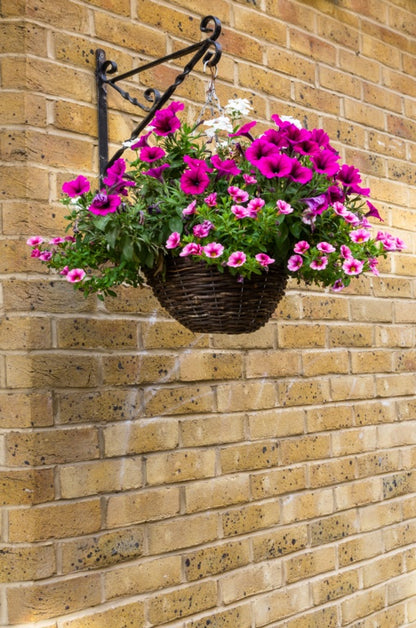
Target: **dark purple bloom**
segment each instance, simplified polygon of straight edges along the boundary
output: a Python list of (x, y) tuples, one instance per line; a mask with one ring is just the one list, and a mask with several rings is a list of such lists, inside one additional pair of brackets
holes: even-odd
[(262, 135), (262, 139), (274, 145), (279, 149), (288, 147), (289, 143), (287, 139), (285, 134), (275, 129), (269, 129)]
[(191, 168), (196, 168), (201, 169), (206, 172), (212, 172), (212, 168), (209, 167), (205, 160), (190, 157), (189, 155), (185, 155), (183, 158), (184, 162)]
[(273, 144), (260, 138), (257, 138), (246, 151), (245, 154), (246, 159), (252, 164), (257, 165), (260, 160), (273, 154), (277, 154), (278, 152), (276, 146)]
[(211, 156), (211, 162), (217, 170), (220, 177), (227, 177), (240, 174), (241, 170), (237, 167), (235, 161), (232, 159), (222, 160), (216, 155)]
[(323, 150), (318, 153), (312, 156), (312, 161), (316, 171), (327, 175), (328, 177), (336, 175), (339, 170), (339, 164), (337, 163), (339, 156), (332, 151), (328, 150)]
[(318, 144), (310, 139), (304, 139), (304, 140), (297, 142), (292, 146), (294, 151), (303, 155), (308, 155), (312, 156), (319, 153), (319, 148)]
[(268, 178), (279, 177), (283, 177), (288, 176), (292, 169), (292, 162), (291, 158), (286, 155), (272, 154), (272, 155), (261, 160), (257, 165), (258, 168), (263, 175)]
[(95, 215), (106, 215), (109, 213), (114, 213), (117, 209), (121, 203), (121, 198), (117, 195), (109, 195), (104, 191), (102, 191), (96, 195), (88, 209)]
[(162, 165), (157, 167), (151, 168), (146, 171), (143, 171), (143, 175), (144, 174), (157, 179), (160, 181), (163, 181), (163, 171), (168, 168), (169, 168), (169, 164), (164, 164)]
[(65, 182), (62, 186), (62, 191), (71, 197), (76, 197), (88, 192), (90, 189), (90, 183), (84, 176), (80, 175), (75, 179), (71, 181)]
[(302, 199), (302, 202), (307, 205), (310, 213), (314, 216), (322, 214), (326, 210), (328, 206), (328, 201), (326, 196), (322, 194), (318, 196), (309, 198)]
[(155, 134), (161, 136), (166, 136), (171, 134), (180, 128), (181, 124), (179, 118), (174, 114), (178, 111), (184, 108), (183, 103), (173, 102), (167, 108), (157, 111), (153, 120), (150, 124), (154, 129)]
[(143, 161), (151, 163), (160, 159), (164, 157), (166, 153), (163, 149), (157, 146), (146, 146), (141, 149), (139, 157)]
[(210, 181), (205, 169), (201, 168), (190, 168), (185, 170), (180, 179), (180, 186), (182, 190), (185, 194), (200, 194), (204, 192), (208, 186)]
[(304, 128), (300, 128), (293, 124), (291, 124), (285, 128), (285, 134), (289, 143), (293, 145), (310, 139), (311, 132)]
[(326, 194), (328, 201), (329, 204), (331, 205), (336, 202), (343, 202), (345, 198), (345, 194), (343, 190), (340, 188), (336, 186), (330, 186), (327, 191)]
[(296, 159), (292, 157), (291, 162), (291, 170), (289, 174), (288, 173), (288, 178), (294, 181), (302, 184), (306, 184), (313, 178), (313, 174), (312, 170), (304, 166)]
[(358, 185), (361, 181), (361, 177), (358, 169), (353, 166), (351, 166), (344, 164), (339, 171), (335, 177), (340, 181), (342, 185), (348, 188), (348, 192), (352, 192), (357, 194), (361, 194), (364, 196), (368, 196), (371, 191), (367, 188), (362, 188)]
[(311, 132), (311, 140), (317, 143), (319, 147), (326, 149), (331, 149), (330, 146), (330, 141), (329, 137), (326, 132), (322, 129), (313, 129)]

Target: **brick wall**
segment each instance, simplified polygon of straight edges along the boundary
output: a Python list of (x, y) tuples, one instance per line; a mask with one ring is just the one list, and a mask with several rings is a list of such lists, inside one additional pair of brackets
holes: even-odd
[[(169, 626), (177, 628), (303, 628), (341, 626), (359, 628), (416, 626), (416, 398), (415, 304), (416, 146), (416, 6), (413, 0), (198, 0), (1, 0), (1, 222), (0, 425), (1, 431), (0, 532), (0, 625), (52, 628), (107, 628)], [(325, 126), (345, 161), (360, 167), (389, 229), (407, 241), (408, 249), (383, 263), (381, 277), (365, 277), (340, 296), (291, 285), (273, 320), (257, 333), (237, 337), (193, 335), (164, 314), (149, 291), (120, 289), (118, 299), (104, 303), (78, 296), (67, 283), (43, 273), (38, 261), (29, 259), (25, 239), (36, 232), (50, 237), (62, 233), (64, 210), (57, 201), (62, 183), (80, 172), (94, 179), (97, 173), (94, 52), (99, 46), (125, 70), (199, 40), (199, 18), (212, 12), (222, 20), (224, 56), (220, 64), (217, 91), (223, 103), (234, 94), (251, 99), (258, 119), (268, 121), (271, 114), (294, 115), (310, 126)], [(115, 145), (129, 136), (135, 111), (115, 94), (109, 94), (111, 139)], [(207, 78), (199, 67), (177, 92), (196, 112), (203, 102)], [(171, 68), (157, 68), (145, 79), (162, 87), (172, 79)]]

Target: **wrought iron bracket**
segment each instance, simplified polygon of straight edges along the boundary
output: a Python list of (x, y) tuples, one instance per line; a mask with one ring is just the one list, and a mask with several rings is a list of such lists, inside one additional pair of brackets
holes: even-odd
[[(202, 59), (204, 66), (212, 68), (216, 66), (220, 59), (222, 51), (220, 44), (216, 41), (221, 33), (221, 24), (218, 18), (208, 15), (201, 20), (200, 28), (201, 32), (209, 34), (207, 38), (199, 42), (127, 72), (113, 76), (118, 70), (117, 64), (113, 61), (106, 59), (105, 52), (101, 49), (96, 49), (96, 74), (98, 117), (98, 141), (100, 177), (103, 177), (107, 169), (116, 159), (120, 158), (130, 143), (136, 139), (144, 128), (150, 123), (158, 109), (162, 107), (198, 62)], [(132, 104), (139, 107), (147, 114), (133, 131), (129, 139), (125, 141), (120, 149), (109, 160), (108, 155), (108, 119), (107, 86), (114, 88), (121, 96)], [(156, 88), (146, 88), (143, 94), (145, 100), (149, 105), (141, 104), (137, 98), (133, 97), (119, 86), (117, 83), (168, 61), (189, 55), (194, 53), (194, 55), (177, 76), (174, 82), (161, 94)]]

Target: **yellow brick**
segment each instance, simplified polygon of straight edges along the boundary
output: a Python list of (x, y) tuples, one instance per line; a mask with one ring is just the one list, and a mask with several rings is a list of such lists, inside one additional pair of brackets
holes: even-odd
[(27, 120), (27, 111), (30, 111), (30, 117), (31, 123), (35, 126), (42, 127), (46, 127), (46, 100), (43, 96), (36, 94), (27, 94), (16, 92), (3, 92), (2, 96), (2, 100), (0, 104), (0, 114), (4, 125), (13, 124), (25, 124)]
[(251, 628), (252, 624), (251, 615), (251, 608), (249, 604), (244, 605), (240, 605), (237, 607), (230, 608), (224, 611), (216, 612), (212, 611), (207, 615), (200, 619), (192, 620), (185, 624), (186, 628), (206, 628), (210, 625), (220, 628), (233, 628), (237, 626), (240, 628)]
[(394, 422), (397, 417), (397, 411), (393, 401), (385, 401), (380, 403), (376, 401), (372, 402), (368, 402), (359, 405), (355, 405), (354, 409), (355, 415), (355, 420), (357, 425), (362, 425), (386, 423)]
[(286, 39), (286, 27), (282, 22), (275, 19), (269, 15), (264, 14), (247, 7), (235, 5), (234, 10), (235, 27), (237, 31), (254, 35), (256, 38), (275, 43), (280, 44)]
[(49, 347), (51, 343), (51, 336), (50, 323), (46, 318), (38, 317), (11, 317), (5, 316), (0, 322), (0, 349), (10, 350), (37, 349), (45, 349)]
[(52, 544), (47, 545), (27, 546), (22, 546), (0, 545), (0, 582), (12, 582), (32, 580), (38, 580), (53, 576), (56, 572), (55, 550)]
[[(16, 165), (3, 165), (0, 169), (0, 184), (3, 191), (3, 198), (13, 200), (17, 198), (36, 200), (47, 202), (49, 197), (49, 187), (48, 172), (40, 168), (29, 167), (23, 164)], [(13, 180), (13, 188), (9, 184)]]
[(242, 376), (242, 356), (237, 353), (215, 351), (210, 353), (195, 351), (192, 353), (188, 353), (184, 354), (180, 357), (179, 368), (180, 377), (182, 381), (214, 380), (219, 379), (240, 379)]
[(82, 463), (71, 465), (60, 466), (58, 474), (61, 490), (61, 494), (62, 498), (67, 499), (103, 493), (111, 493), (139, 488), (143, 484), (142, 471), (142, 461), (140, 457), (127, 457), (123, 459), (109, 460), (102, 460), (94, 462)]
[[(186, 419), (180, 421), (180, 430), (183, 446), (188, 447), (198, 444), (199, 446), (238, 441), (243, 440), (245, 424), (245, 414), (221, 414), (195, 419)], [(159, 428), (160, 420), (158, 420), (158, 432)]]
[(332, 66), (336, 65), (337, 48), (326, 38), (322, 39), (317, 37), (310, 32), (308, 27), (306, 32), (294, 28), (290, 30), (290, 44), (292, 49), (311, 58), (328, 64)]
[(380, 530), (360, 535), (360, 537), (340, 542), (338, 546), (339, 564), (343, 567), (350, 565), (355, 562), (357, 562), (379, 555), (383, 554), (383, 545), (382, 534)]
[(278, 337), (279, 347), (286, 348), (301, 348), (324, 347), (326, 343), (326, 327), (319, 324), (288, 324), (281, 323), (278, 328)]
[(162, 490), (148, 490), (141, 492), (127, 493), (110, 496), (107, 508), (107, 527), (111, 528), (149, 521), (161, 519), (173, 516), (179, 512), (179, 490), (176, 488), (165, 488)]
[[(283, 77), (276, 72), (272, 72), (257, 66), (247, 64), (242, 61), (238, 63), (238, 80), (242, 87), (257, 90), (264, 94), (280, 98), (285, 100), (289, 100), (290, 90), (290, 81), (288, 77)], [(272, 32), (269, 25), (269, 32)]]
[[(58, 412), (60, 424), (72, 424), (104, 422), (131, 421), (137, 417), (138, 410), (140, 403), (140, 392), (128, 388), (126, 389), (115, 389), (95, 391), (79, 391), (63, 392), (56, 394), (59, 409)], [(122, 435), (126, 432), (122, 429)]]
[(64, 620), (61, 622), (62, 628), (102, 628), (105, 626), (122, 626), (133, 625), (137, 628), (143, 628), (145, 625), (144, 601), (136, 601), (131, 603), (124, 602), (118, 606), (114, 606), (114, 602), (109, 608), (95, 607), (92, 613), (84, 614), (74, 619)]
[(108, 426), (103, 429), (105, 455), (109, 457), (114, 456), (121, 456), (161, 450), (166, 449), (174, 449), (178, 446), (179, 433), (177, 420), (166, 420), (158, 419), (154, 421), (132, 421), (128, 423), (122, 422), (118, 424)]
[(360, 324), (354, 325), (346, 325), (329, 327), (329, 347), (371, 347), (373, 335), (371, 326)]
[(247, 355), (246, 364), (246, 378), (275, 378), (287, 376), (294, 376), (300, 372), (300, 354), (288, 351), (252, 351)]
[(94, 459), (99, 457), (98, 433), (96, 429), (87, 428), (60, 429), (49, 429), (36, 432), (9, 432), (6, 437), (6, 462), (11, 465), (21, 465), (28, 464), (39, 465), (71, 462)]
[(214, 450), (191, 449), (174, 452), (152, 454), (147, 457), (146, 468), (146, 477), (148, 485), (165, 484), (176, 482), (181, 482), (215, 476), (216, 460), (216, 455)]
[(75, 318), (73, 319), (64, 319), (57, 321), (57, 342), (59, 348), (109, 348), (107, 349), (117, 348), (124, 349), (137, 347), (137, 324), (135, 321), (115, 320)]
[(81, 294), (74, 291), (67, 282), (54, 279), (50, 281), (25, 281), (17, 279), (5, 280), (3, 285), (4, 299), (4, 303), (6, 311), (26, 311), (27, 309), (38, 312), (61, 312), (66, 313), (76, 311), (92, 311), (95, 307), (95, 303), (92, 298), (86, 300)]
[(337, 429), (347, 428), (353, 426), (353, 408), (345, 405), (337, 405), (335, 406), (327, 406), (308, 409), (306, 413), (307, 417), (307, 430), (312, 433), (315, 432)]
[(53, 425), (52, 398), (51, 393), (45, 392), (26, 392), (4, 393), (0, 393), (0, 427), (15, 429), (31, 427), (44, 427)]
[(345, 509), (354, 507), (360, 505), (382, 500), (382, 481), (378, 478), (371, 478), (369, 479), (359, 480), (353, 483), (341, 485), (335, 488), (335, 497), (338, 509)]
[(399, 524), (400, 523), (383, 531), (384, 542), (386, 551), (387, 551), (408, 545), (413, 545), (416, 541), (416, 524), (412, 521)]
[(416, 388), (416, 374), (407, 374), (393, 375), (391, 374), (382, 376), (377, 374), (376, 379), (376, 384), (377, 394), (382, 397), (396, 397), (409, 395), (413, 395)]
[(355, 478), (355, 466), (353, 458), (346, 458), (320, 462), (310, 465), (309, 469), (310, 487), (312, 488), (316, 488), (333, 484), (338, 484)]
[(322, 379), (318, 381), (315, 379), (304, 379), (293, 381), (282, 381), (278, 382), (278, 392), (281, 403), (284, 406), (314, 405), (326, 402), (330, 398), (328, 381)]
[(336, 553), (334, 548), (321, 548), (312, 551), (306, 552), (299, 556), (293, 557), (287, 557), (284, 562), (284, 570), (286, 583), (289, 584), (327, 571), (331, 571), (335, 568), (336, 560)]
[(13, 470), (0, 471), (0, 505), (17, 505), (36, 504), (53, 500), (55, 496), (53, 469), (33, 469)]
[(203, 335), (199, 336), (188, 330), (177, 322), (173, 321), (156, 322), (143, 322), (141, 326), (141, 333), (143, 345), (145, 349), (165, 349), (208, 347), (208, 335)]
[(351, 570), (336, 574), (326, 576), (312, 583), (312, 593), (315, 606), (316, 605), (324, 604), (324, 603), (353, 593), (359, 589), (359, 575), (357, 570)]
[(352, 622), (383, 608), (385, 604), (385, 595), (384, 586), (377, 589), (372, 589), (362, 592), (356, 592), (355, 595), (346, 600), (341, 603), (341, 609), (343, 625), (347, 625)]
[(28, 508), (9, 510), (9, 542), (24, 542), (41, 541), (56, 538), (63, 538), (83, 534), (96, 533), (101, 527), (101, 513), (100, 502), (98, 498), (79, 502), (69, 502), (45, 505)]
[(203, 544), (217, 539), (217, 515), (212, 513), (208, 514), (205, 513), (201, 515), (195, 515), (185, 519), (181, 518), (165, 522), (154, 523), (149, 529), (149, 553), (154, 554), (169, 552), (174, 550)]
[(258, 381), (249, 381), (245, 382), (235, 382), (231, 384), (219, 384), (217, 387), (218, 411), (223, 412), (228, 412), (232, 409), (237, 412), (247, 410), (261, 410), (276, 407), (277, 401), (277, 395), (275, 386), (272, 382)]
[(159, 557), (156, 559), (147, 560), (141, 559), (139, 563), (130, 563), (124, 566), (114, 566), (112, 570), (106, 572), (104, 579), (105, 599), (114, 599), (123, 596), (134, 596), (146, 592), (155, 591), (159, 589), (179, 585), (182, 579), (181, 572), (182, 560), (180, 556), (171, 556), (169, 557)]
[(199, 385), (191, 386), (172, 388), (151, 388), (146, 390), (144, 399), (145, 403), (145, 416), (172, 414), (170, 415), (185, 414), (191, 414), (211, 411), (212, 407), (213, 391), (211, 386), (205, 385)]
[(156, 58), (164, 54), (166, 49), (165, 38), (164, 32), (133, 21), (129, 19), (122, 20), (107, 13), (97, 11), (94, 15), (95, 29), (97, 37), (113, 44), (126, 47), (127, 42), (130, 49), (140, 53), (153, 56)]
[(226, 574), (220, 579), (221, 596), (226, 605), (241, 599), (278, 588), (282, 585), (282, 563), (280, 559), (267, 561), (259, 565), (251, 565), (245, 568), (241, 568), (231, 574)]
[(220, 461), (222, 473), (228, 473), (245, 470), (260, 469), (275, 466), (278, 461), (278, 450), (277, 443), (273, 441), (261, 441), (256, 443), (231, 445), (220, 450)]
[(267, 594), (254, 601), (253, 607), (256, 624), (258, 626), (265, 626), (273, 622), (309, 608), (310, 604), (308, 587), (301, 585), (290, 586)]
[(387, 526), (402, 521), (402, 515), (401, 504), (397, 502), (387, 502), (387, 501), (380, 504), (373, 504), (360, 508), (359, 519), (360, 517), (360, 527), (363, 532), (374, 529)]
[(293, 54), (274, 47), (269, 47), (267, 50), (267, 67), (273, 70), (292, 76), (296, 76), (300, 79), (310, 84), (314, 84), (315, 80), (315, 64), (298, 55)]
[(303, 614), (287, 622), (288, 628), (316, 628), (316, 626), (324, 626), (330, 628), (337, 626), (338, 622), (338, 615), (336, 607), (327, 607), (320, 610), (305, 614)]
[(148, 600), (148, 616), (150, 621), (155, 625), (167, 622), (185, 616), (203, 611), (216, 606), (217, 600), (217, 586), (215, 582), (211, 581), (207, 581), (199, 584), (193, 584), (174, 591), (160, 594)]
[(103, 376), (105, 385), (132, 385), (142, 383), (153, 383), (156, 381), (168, 382), (177, 379), (177, 363), (176, 356), (169, 354), (146, 354), (124, 355), (121, 354), (117, 355), (113, 355), (103, 358)]
[(383, 582), (387, 582), (403, 572), (403, 556), (400, 554), (395, 554), (391, 556), (385, 556), (371, 562), (371, 564), (367, 564), (362, 567), (363, 581), (364, 587), (367, 588)]
[(268, 410), (254, 413), (249, 415), (249, 428), (251, 437), (255, 439), (290, 436), (303, 433), (304, 429), (305, 412), (301, 409), (291, 408), (290, 409)]
[(320, 491), (308, 492), (295, 494), (282, 498), (281, 503), (282, 509), (281, 514), (283, 523), (287, 524), (329, 514), (333, 512), (334, 508), (332, 489), (324, 489)]
[(99, 575), (89, 575), (70, 579), (52, 582), (45, 584), (20, 586), (15, 588), (10, 588), (7, 593), (7, 597), (9, 612), (9, 621), (14, 624), (46, 619), (93, 606), (100, 602)]
[(337, 377), (338, 376), (331, 377), (331, 385), (332, 401), (343, 401), (353, 399), (357, 399), (361, 400), (374, 398), (375, 394), (374, 390), (375, 386), (373, 375), (351, 376), (346, 375)]
[(301, 466), (291, 468), (291, 467), (283, 469), (270, 469), (260, 473), (251, 474), (251, 486), (254, 499), (262, 499), (296, 491), (306, 487), (305, 468)]
[(312, 351), (304, 352), (302, 356), (303, 372), (306, 377), (335, 373), (337, 374), (348, 373), (350, 369), (348, 352), (345, 350), (317, 351)]
[(29, 388), (70, 387), (93, 386), (98, 383), (98, 366), (95, 357), (66, 354), (64, 358), (60, 355), (40, 353), (35, 356), (27, 355), (8, 355), (6, 363), (6, 372), (8, 388)]
[(316, 459), (325, 458), (330, 455), (331, 447), (331, 439), (330, 435), (323, 434), (321, 435), (301, 436), (282, 440), (280, 444), (281, 460), (283, 464), (288, 464)]
[(323, 544), (349, 536), (359, 531), (359, 526), (355, 511), (351, 510), (346, 512), (337, 514), (322, 518), (317, 521), (310, 524), (311, 544), (314, 546)]
[(230, 536), (243, 534), (265, 528), (274, 526), (279, 523), (280, 517), (280, 507), (279, 502), (273, 501), (261, 504), (252, 504), (231, 509), (225, 512), (222, 516), (222, 526), (225, 537)]
[(184, 554), (184, 570), (187, 581), (191, 581), (226, 572), (231, 571), (246, 565), (250, 562), (250, 553), (249, 542), (247, 539), (243, 541), (236, 541), (218, 545), (214, 547), (208, 547)]
[(59, 549), (62, 560), (62, 573), (69, 573), (117, 565), (122, 562), (133, 560), (143, 554), (144, 542), (144, 531), (142, 527), (136, 526), (132, 528), (125, 528), (121, 530), (99, 533), (92, 536), (83, 536), (79, 539), (64, 541), (59, 544)]
[(245, 475), (234, 475), (195, 482), (185, 486), (185, 494), (186, 512), (190, 513), (207, 510), (211, 509), (249, 501), (250, 493), (249, 478)]
[(339, 456), (344, 456), (367, 451), (370, 451), (376, 448), (376, 438), (377, 434), (375, 426), (361, 428), (351, 429), (350, 430), (337, 432), (332, 435), (332, 450), (334, 455)]

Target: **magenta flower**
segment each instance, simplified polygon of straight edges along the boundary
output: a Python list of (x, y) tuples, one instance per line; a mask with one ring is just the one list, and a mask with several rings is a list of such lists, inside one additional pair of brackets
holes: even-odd
[(257, 179), (253, 176), (248, 174), (243, 174), (243, 178), (246, 184), (253, 184), (257, 183)]
[(311, 169), (302, 165), (296, 158), (291, 160), (292, 165), (290, 173), (287, 175), (289, 179), (298, 183), (305, 184), (309, 182), (313, 177), (313, 173)]
[(180, 179), (180, 186), (182, 190), (185, 194), (200, 194), (204, 192), (208, 186), (210, 182), (209, 178), (206, 172), (203, 168), (191, 168), (184, 171)]
[(76, 240), (77, 239), (73, 236), (65, 236), (65, 241), (71, 242), (75, 242)]
[(334, 252), (336, 250), (334, 246), (327, 242), (321, 242), (317, 244), (316, 248), (320, 251), (324, 253), (329, 253), (327, 254)]
[(121, 203), (121, 198), (117, 195), (107, 195), (107, 192), (102, 191), (95, 196), (91, 204), (88, 209), (94, 214), (103, 216), (116, 211)]
[(244, 252), (240, 251), (236, 251), (230, 255), (226, 263), (228, 267), (239, 267), (243, 265), (246, 261), (246, 256)]
[(204, 202), (210, 207), (215, 207), (217, 204), (217, 192), (213, 192), (206, 197), (204, 198)]
[(304, 254), (310, 247), (309, 243), (306, 241), (300, 241), (296, 243), (294, 247), (294, 252), (298, 254)]
[(371, 271), (372, 271), (374, 275), (378, 276), (379, 274), (378, 267), (377, 269), (378, 263), (378, 259), (376, 258), (370, 258), (369, 261), (369, 267)]
[(30, 246), (37, 246), (43, 243), (44, 241), (44, 239), (40, 236), (32, 236), (27, 239), (26, 244)]
[(245, 157), (251, 164), (256, 165), (263, 159), (279, 152), (275, 145), (271, 144), (271, 143), (260, 138), (257, 138), (245, 152)]
[(261, 266), (266, 267), (271, 264), (275, 262), (275, 260), (264, 253), (260, 253), (255, 256), (255, 258), (259, 263)]
[(202, 248), (206, 256), (212, 258), (216, 258), (221, 256), (224, 250), (224, 246), (219, 243), (215, 242), (211, 242)]
[(293, 150), (298, 153), (303, 155), (310, 156), (315, 155), (319, 153), (319, 147), (317, 143), (313, 141), (309, 136), (293, 144)]
[(130, 146), (131, 150), (136, 150), (144, 147), (149, 146), (147, 139), (151, 135), (152, 131), (149, 131), (148, 133), (140, 137), (138, 141)]
[(287, 265), (287, 269), (288, 267), (289, 271), (296, 272), (303, 264), (303, 258), (299, 255), (292, 255), (288, 260)]
[(367, 197), (370, 192), (369, 188), (362, 188), (358, 185), (361, 181), (361, 177), (358, 169), (353, 166), (351, 166), (344, 164), (339, 171), (336, 176), (337, 180), (345, 187), (350, 191)]
[(235, 132), (233, 133), (229, 133), (229, 137), (233, 137), (244, 136), (250, 139), (253, 139), (251, 134), (250, 131), (257, 123), (256, 121), (252, 121), (245, 124), (241, 127)]
[(147, 175), (160, 181), (161, 182), (163, 182), (163, 171), (171, 167), (167, 164), (162, 164), (160, 166), (148, 169), (147, 171), (143, 171), (143, 174)]
[(318, 146), (325, 149), (330, 149), (330, 141), (329, 137), (326, 132), (322, 129), (314, 129), (312, 130), (311, 131), (311, 140), (317, 143)]
[(327, 209), (328, 205), (328, 200), (324, 194), (314, 197), (301, 199), (303, 203), (307, 204), (309, 210), (312, 215), (319, 215), (323, 213)]
[(316, 171), (325, 174), (329, 177), (334, 176), (339, 170), (339, 164), (336, 162), (339, 160), (339, 156), (331, 150), (323, 150), (312, 156), (312, 161)]
[(236, 217), (236, 218), (240, 219), (251, 216), (249, 211), (246, 207), (239, 205), (232, 205), (231, 207), (231, 211)]
[(357, 275), (361, 273), (363, 269), (364, 264), (362, 261), (355, 259), (353, 257), (345, 259), (345, 260), (342, 265), (342, 267), (345, 273), (349, 275)]
[(59, 245), (65, 242), (65, 238), (63, 237), (57, 237), (50, 239), (49, 242), (50, 245)]
[(80, 175), (75, 179), (71, 181), (65, 182), (62, 186), (62, 191), (71, 197), (76, 197), (88, 192), (90, 189), (90, 183), (84, 176)]
[(69, 267), (68, 266), (64, 266), (62, 270), (61, 270), (59, 274), (63, 276), (67, 276), (69, 271)]
[(142, 148), (139, 156), (142, 161), (151, 163), (158, 160), (163, 158), (167, 153), (161, 148), (157, 146), (146, 146)]
[(352, 254), (352, 253), (349, 247), (345, 245), (341, 245), (340, 249), (340, 253), (341, 257), (345, 259), (349, 259), (353, 257)]
[(190, 169), (194, 168), (201, 169), (206, 172), (212, 172), (212, 168), (210, 168), (205, 160), (190, 157), (188, 154), (183, 157), (183, 161), (187, 164)]
[(219, 177), (228, 177), (240, 174), (241, 170), (237, 166), (234, 159), (230, 159), (222, 160), (216, 155), (211, 156), (211, 161), (215, 168), (217, 169)]
[(269, 129), (263, 134), (262, 138), (266, 141), (272, 144), (279, 149), (288, 147), (289, 143), (285, 134), (274, 129)]
[(202, 224), (195, 225), (193, 228), (193, 233), (195, 237), (202, 238), (206, 237), (214, 226), (209, 220), (205, 220)]
[(337, 279), (333, 285), (332, 287), (332, 291), (337, 292), (341, 292), (345, 287), (345, 286), (341, 279)]
[(285, 201), (279, 199), (276, 203), (276, 206), (278, 210), (278, 213), (286, 215), (293, 213), (294, 209), (293, 208), (290, 204)]
[(196, 213), (196, 207), (197, 201), (195, 200), (193, 200), (187, 207), (182, 210), (182, 215), (184, 216), (188, 216), (192, 215)]
[(258, 197), (254, 197), (256, 198), (251, 199), (248, 204), (247, 207), (247, 214), (249, 217), (256, 218), (258, 213), (262, 208), (265, 204), (265, 202), (262, 198)]
[(39, 258), (43, 261), (48, 261), (52, 258), (53, 254), (51, 251), (45, 250), (40, 253)]
[(257, 166), (260, 171), (266, 178), (283, 177), (287, 176), (291, 172), (292, 166), (292, 162), (291, 158), (286, 155), (274, 154), (260, 160), (257, 164)]
[(113, 164), (113, 165), (108, 168), (106, 172), (106, 176), (102, 181), (108, 186), (112, 186), (120, 181), (124, 174), (126, 170), (126, 161), (122, 158), (118, 158)]
[(177, 232), (172, 232), (168, 238), (165, 245), (167, 249), (173, 249), (178, 247), (180, 243), (180, 234)]
[(180, 254), (181, 257), (185, 257), (191, 255), (202, 255), (203, 249), (201, 245), (193, 242), (186, 244), (183, 248)]
[(357, 215), (350, 211), (347, 211), (343, 216), (344, 220), (349, 224), (356, 226), (360, 224), (360, 220)]
[(154, 134), (161, 136), (167, 136), (172, 134), (181, 127), (180, 119), (174, 114), (178, 111), (184, 108), (183, 103), (173, 102), (167, 108), (157, 111), (153, 120), (150, 124), (154, 129)]
[(67, 272), (66, 277), (68, 282), (72, 283), (76, 283), (82, 281), (86, 275), (85, 271), (82, 269), (76, 268)]
[(371, 235), (370, 232), (365, 229), (357, 229), (359, 230), (351, 231), (349, 235), (351, 240), (356, 243), (362, 243), (366, 242), (370, 239)]
[(41, 250), (37, 248), (33, 248), (30, 256), (33, 258), (39, 258), (41, 254)]
[(348, 211), (344, 205), (341, 202), (337, 201), (333, 203), (333, 209), (336, 214), (340, 216), (345, 216), (348, 212)]
[(235, 203), (242, 203), (246, 202), (249, 198), (249, 194), (245, 191), (241, 189), (236, 186), (230, 186), (227, 190), (232, 199)]
[(328, 258), (326, 256), (322, 256), (313, 260), (310, 264), (310, 266), (312, 269), (320, 271), (320, 270), (324, 270), (327, 266), (328, 262)]
[(367, 200), (366, 202), (369, 209), (369, 210), (366, 214), (367, 217), (374, 217), (384, 222), (384, 221), (381, 217), (377, 209), (371, 202)]

